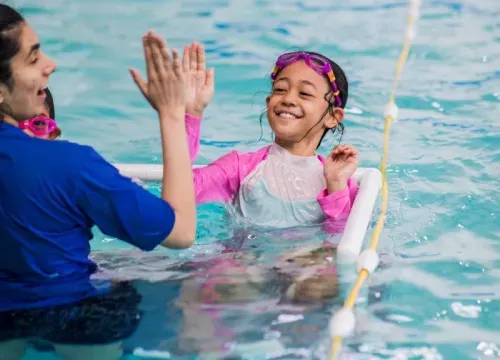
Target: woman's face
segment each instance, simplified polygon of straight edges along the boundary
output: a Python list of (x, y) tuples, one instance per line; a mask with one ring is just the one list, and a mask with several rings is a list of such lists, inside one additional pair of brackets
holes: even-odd
[(42, 52), (37, 35), (33, 28), (28, 23), (24, 23), (15, 29), (11, 30), (13, 36), (18, 36), (20, 46), (20, 50), (11, 61), (12, 76), (12, 80), (9, 85), (0, 83), (0, 109), (7, 120), (11, 119), (18, 121), (31, 118), (44, 113), (46, 95), (44, 91), (48, 83), (49, 77), (55, 70), (56, 66), (53, 60), (48, 57)]

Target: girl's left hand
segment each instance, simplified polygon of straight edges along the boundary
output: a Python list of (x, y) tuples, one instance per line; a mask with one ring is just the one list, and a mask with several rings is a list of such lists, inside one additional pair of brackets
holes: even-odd
[(194, 42), (190, 45), (186, 45), (184, 48), (182, 63), (185, 81), (186, 107), (186, 113), (196, 116), (202, 116), (204, 110), (210, 102), (214, 93), (214, 70), (213, 68), (206, 70), (205, 49), (204, 51), (203, 45)]
[(358, 166), (358, 160), (359, 158), (357, 149), (354, 146), (342, 144), (335, 147), (325, 160), (324, 169), (324, 174), (327, 184), (328, 193), (330, 193), (344, 189), (347, 185), (348, 180), (355, 172)]

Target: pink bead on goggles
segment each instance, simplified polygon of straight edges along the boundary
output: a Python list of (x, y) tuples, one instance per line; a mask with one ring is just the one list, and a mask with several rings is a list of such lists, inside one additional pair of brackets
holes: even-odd
[(271, 79), (276, 81), (277, 74), (286, 67), (298, 61), (302, 60), (311, 68), (323, 76), (327, 76), (332, 87), (335, 100), (335, 104), (337, 107), (341, 107), (342, 103), (337, 85), (335, 82), (336, 78), (329, 62), (323, 57), (316, 55), (311, 55), (305, 52), (291, 52), (281, 55), (277, 60), (273, 71), (271, 74)]
[(38, 116), (31, 119), (19, 122), (19, 128), (25, 130), (23, 129), (27, 129), (31, 131), (35, 136), (39, 137), (43, 137), (49, 135), (57, 129), (57, 124), (53, 119), (43, 116)]

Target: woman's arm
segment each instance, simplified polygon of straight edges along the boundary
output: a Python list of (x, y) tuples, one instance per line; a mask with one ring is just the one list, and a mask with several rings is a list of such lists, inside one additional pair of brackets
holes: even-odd
[(196, 212), (191, 161), (190, 162), (184, 121), (185, 101), (183, 72), (178, 54), (174, 50), (172, 58), (164, 40), (150, 30), (143, 39), (148, 83), (144, 81), (135, 69), (131, 71), (134, 80), (145, 97), (158, 113), (160, 124), (163, 154), (163, 178), (161, 200), (128, 179), (123, 177), (105, 161), (93, 151), (89, 151), (82, 170), (78, 192), (78, 200), (81, 207), (85, 209), (90, 219), (105, 233), (126, 241), (145, 250), (152, 249), (159, 244), (172, 248), (185, 248), (191, 246), (196, 236)]

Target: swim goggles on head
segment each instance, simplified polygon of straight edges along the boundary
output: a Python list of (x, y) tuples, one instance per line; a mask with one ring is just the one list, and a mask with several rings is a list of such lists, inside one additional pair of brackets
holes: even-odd
[(19, 122), (19, 128), (24, 130), (27, 129), (31, 131), (36, 137), (41, 137), (49, 135), (57, 129), (57, 124), (54, 120), (45, 116), (38, 116), (31, 119)]
[(271, 79), (276, 81), (277, 74), (286, 67), (298, 61), (302, 60), (311, 68), (323, 76), (327, 76), (333, 89), (333, 94), (335, 98), (335, 105), (341, 108), (342, 102), (339, 95), (339, 90), (335, 81), (336, 79), (332, 68), (329, 62), (323, 57), (316, 55), (311, 55), (305, 52), (291, 52), (281, 55), (277, 60), (273, 71), (271, 74)]

